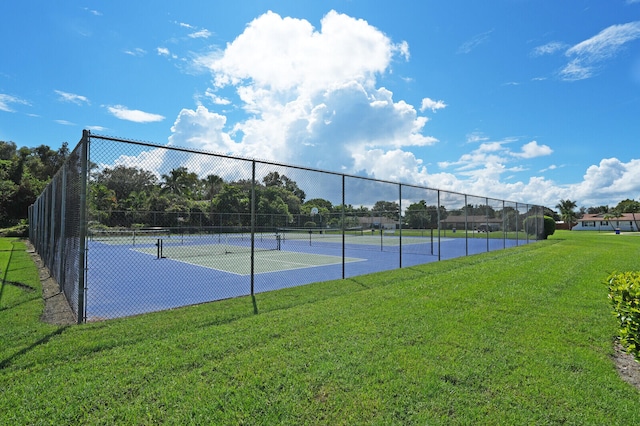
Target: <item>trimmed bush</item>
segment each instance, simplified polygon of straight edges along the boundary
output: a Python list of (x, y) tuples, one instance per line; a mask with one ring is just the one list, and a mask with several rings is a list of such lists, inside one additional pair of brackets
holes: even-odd
[(555, 233), (555, 220), (551, 217), (547, 216), (543, 216), (543, 229), (538, 229), (537, 223), (540, 219), (540, 216), (528, 216), (524, 221), (524, 226), (525, 232), (530, 235), (536, 235), (538, 232), (537, 239), (547, 239), (547, 237)]
[(620, 343), (627, 352), (633, 354), (636, 360), (640, 361), (640, 272), (626, 272), (622, 273), (614, 273), (610, 275), (607, 281), (609, 289), (609, 300), (613, 307), (614, 313), (620, 324), (619, 335)]
[(549, 236), (554, 234), (555, 233), (556, 225), (555, 221), (552, 217), (544, 215), (546, 216), (543, 217), (544, 223), (544, 232), (545, 234), (544, 239), (545, 239)]

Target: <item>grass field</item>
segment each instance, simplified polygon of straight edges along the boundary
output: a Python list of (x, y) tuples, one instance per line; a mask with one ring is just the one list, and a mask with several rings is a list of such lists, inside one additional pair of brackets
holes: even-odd
[(545, 242), (345, 280), (326, 282), (240, 298), (124, 319), (64, 328), (39, 322), (43, 306), (38, 275), (21, 242), (0, 238), (0, 266), (5, 272), (0, 293), (0, 424), (421, 424), (466, 425), (525, 424), (640, 425), (640, 392), (620, 379), (611, 360), (616, 324), (607, 301), (605, 279), (610, 272), (638, 269), (640, 237), (560, 231)]

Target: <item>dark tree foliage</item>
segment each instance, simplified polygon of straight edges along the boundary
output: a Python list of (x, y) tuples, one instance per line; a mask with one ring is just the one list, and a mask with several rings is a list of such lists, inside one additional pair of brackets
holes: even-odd
[(27, 218), (29, 206), (33, 203), (69, 155), (67, 143), (63, 143), (59, 150), (54, 150), (44, 145), (34, 148), (21, 147), (19, 150), (14, 142), (0, 141), (0, 226), (5, 227), (14, 225)]

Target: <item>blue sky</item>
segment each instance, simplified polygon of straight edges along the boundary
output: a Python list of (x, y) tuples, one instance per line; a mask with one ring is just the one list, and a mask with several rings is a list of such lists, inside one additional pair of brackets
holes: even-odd
[(626, 198), (640, 200), (640, 0), (606, 0), (380, 1), (370, 0), (286, 1), (26, 1), (0, 3), (0, 56), (0, 139), (31, 147), (45, 144), (57, 149), (64, 140), (74, 147), (85, 128), (95, 133), (258, 158), (522, 202), (543, 204), (553, 208), (561, 199), (572, 199), (582, 206), (614, 205)]

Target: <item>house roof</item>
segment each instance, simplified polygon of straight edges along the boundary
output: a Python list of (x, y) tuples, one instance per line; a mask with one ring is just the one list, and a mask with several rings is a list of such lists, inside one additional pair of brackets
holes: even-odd
[(592, 221), (633, 221), (635, 220), (640, 221), (640, 213), (624, 213), (619, 217), (610, 217), (604, 218), (610, 213), (599, 213), (597, 214), (586, 214), (581, 218), (576, 220), (577, 222)]

